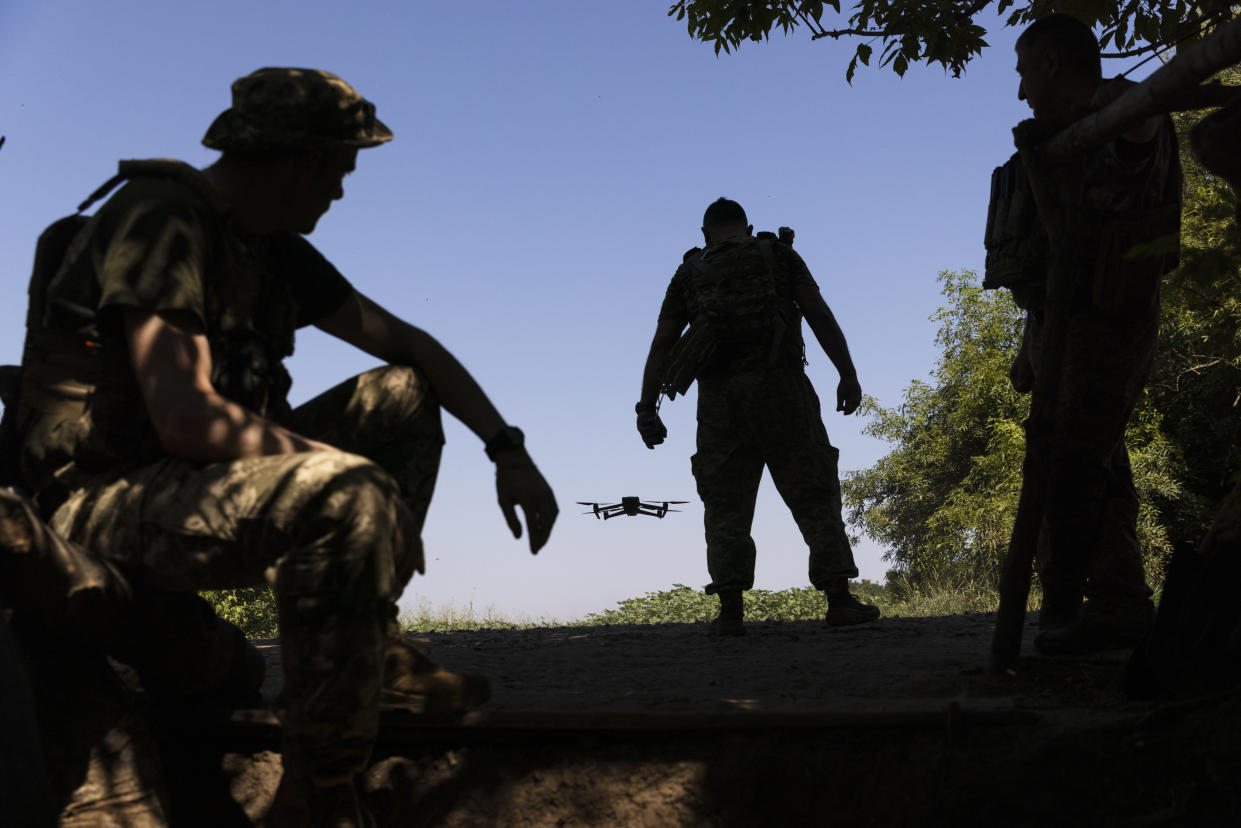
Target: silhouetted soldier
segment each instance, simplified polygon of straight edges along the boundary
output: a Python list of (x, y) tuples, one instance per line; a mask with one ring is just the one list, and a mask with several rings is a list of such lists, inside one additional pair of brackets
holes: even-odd
[[(407, 646), (395, 622), (395, 601), (412, 575), (425, 567), (420, 536), (441, 456), (441, 405), (480, 437), (497, 468), (498, 502), (515, 537), (522, 533), (516, 506), (525, 513), (532, 553), (546, 542), (558, 511), (552, 492), (524, 449), (521, 431), (507, 425), (469, 373), (436, 340), (365, 298), (304, 238), (342, 192), (358, 151), (392, 139), (370, 103), (337, 76), (317, 70), (269, 67), (233, 83), (233, 104), (209, 128), (202, 142), (224, 155), (203, 172), (178, 162), (129, 162), (96, 196), (129, 179), (73, 240), (55, 277), (32, 294), (19, 406), (20, 480), (59, 535), (141, 575), (142, 584), (182, 593), (272, 583), (278, 602), (285, 686), (282, 702), (284, 775), (269, 822), (279, 825), (364, 824), (353, 781), (368, 760), (382, 703), (417, 710), (463, 710), (486, 699), (486, 681), (440, 671)], [(293, 411), (286, 400), (291, 380), (284, 367), (297, 328), (312, 324), (389, 364), (353, 378)]]
[[(1035, 645), (1043, 654), (1076, 653), (1135, 645), (1149, 627), (1153, 612), (1136, 531), (1139, 506), (1123, 438), (1127, 421), (1142, 391), (1155, 351), (1158, 331), (1160, 280), (1176, 264), (1179, 233), (1181, 178), (1176, 138), (1170, 117), (1149, 120), (1082, 159), (1070, 178), (1083, 182), (1080, 192), (1061, 193), (1074, 234), (1072, 298), (1068, 312), (1047, 478), (1047, 494), (1038, 565), (1044, 600)], [(1036, 208), (1019, 154), (994, 173), (987, 233), (987, 271), (984, 287), (1007, 287), (1027, 314), (1023, 343), (1009, 373), (1015, 389), (1029, 392), (1041, 365), (1049, 253), (1047, 232)], [(1049, 135), (1120, 94), (1125, 87), (1120, 81), (1102, 81), (1098, 45), (1089, 28), (1068, 15), (1051, 14), (1031, 24), (1016, 42), (1019, 94)]]
[(838, 627), (878, 619), (879, 609), (860, 602), (848, 591), (848, 580), (858, 575), (841, 515), (837, 449), (830, 444), (821, 418), (819, 401), (805, 372), (802, 315), (840, 374), (836, 410), (850, 415), (861, 402), (861, 390), (844, 336), (801, 257), (791, 247), (767, 232), (755, 237), (740, 204), (721, 198), (706, 208), (702, 229), (706, 248), (689, 250), (669, 285), (645, 366), (636, 427), (649, 449), (662, 442), (667, 433), (655, 409), (661, 389), (673, 397), (698, 379), (697, 453), (690, 460), (704, 508), (708, 569), (712, 579), (705, 591), (719, 595), (720, 612), (712, 631), (726, 635), (744, 635), (742, 593), (753, 586), (756, 549), (750, 534), (758, 488), (765, 466), (810, 547), (809, 581), (828, 596), (827, 623)]

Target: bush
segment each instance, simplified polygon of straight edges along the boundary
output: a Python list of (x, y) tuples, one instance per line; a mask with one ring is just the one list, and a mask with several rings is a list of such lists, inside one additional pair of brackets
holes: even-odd
[(202, 597), (210, 603), (219, 617), (234, 624), (249, 638), (275, 638), (278, 633), (278, 614), (274, 594), (269, 586), (232, 590), (209, 591), (201, 593)]
[[(718, 601), (715, 597), (681, 584), (675, 584), (671, 590), (647, 593), (643, 596), (618, 602), (618, 608), (591, 614), (578, 623), (582, 625), (685, 623), (706, 623), (718, 614)], [(822, 593), (810, 587), (788, 589), (775, 592), (758, 589), (745, 593), (744, 620), (755, 622), (765, 621), (774, 622), (822, 619), (828, 606)], [(863, 600), (882, 606), (887, 601), (883, 585), (863, 580), (850, 585), (853, 593)]]

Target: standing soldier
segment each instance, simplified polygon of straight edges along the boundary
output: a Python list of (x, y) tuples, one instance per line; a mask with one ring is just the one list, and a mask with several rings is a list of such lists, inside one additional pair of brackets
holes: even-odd
[[(21, 436), (20, 481), (59, 535), (125, 567), (146, 586), (182, 593), (272, 583), (277, 599), (286, 688), (281, 700), (284, 774), (269, 822), (274, 825), (365, 824), (354, 784), (375, 739), (381, 702), (407, 707), (461, 709), (486, 698), (486, 684), (436, 670), (406, 646), (395, 621), (395, 602), (411, 576), (425, 568), (420, 536), (442, 449), (441, 406), (481, 437), (495, 466), (499, 505), (515, 537), (522, 533), (516, 506), (524, 511), (532, 553), (545, 544), (557, 514), (554, 496), (523, 446), (522, 432), (506, 423), (466, 369), (432, 337), (363, 297), (305, 238), (337, 198), (360, 150), (392, 139), (372, 105), (339, 77), (319, 70), (268, 67), (240, 79), (232, 87), (233, 105), (212, 123), (202, 142), (223, 155), (202, 172), (179, 162), (129, 162), (95, 196), (128, 179), (76, 236), (48, 281), (33, 285), (16, 426)], [(292, 353), (295, 329), (311, 324), (386, 362), (291, 410), (286, 397), (291, 381), (282, 361)]]
[[(1135, 645), (1148, 629), (1154, 612), (1137, 535), (1138, 502), (1124, 440), (1125, 427), (1144, 387), (1156, 348), (1161, 277), (1177, 263), (1182, 182), (1176, 136), (1170, 117), (1150, 118), (1119, 138), (1085, 155), (1067, 180), (1081, 181), (1081, 187), (1063, 193), (1072, 249), (1060, 252), (1072, 260), (1072, 293), (1063, 326), (1065, 334), (1046, 476), (1047, 485), (1038, 564), (1044, 599), (1035, 646), (1043, 654), (1072, 654)], [(1023, 341), (1009, 374), (1017, 391), (1029, 392), (1042, 366), (1050, 246), (1045, 221), (1037, 209), (1020, 154), (994, 172), (987, 230), (986, 288), (1007, 287), (1027, 315)], [(1068, 15), (1053, 13), (1032, 23), (1016, 41), (1018, 95), (1033, 111), (1034, 123), (1049, 136), (1123, 92), (1124, 82), (1102, 80), (1098, 43), (1088, 26)]]
[(840, 375), (836, 410), (850, 415), (860, 404), (861, 390), (844, 336), (804, 262), (790, 246), (766, 232), (754, 237), (742, 206), (723, 197), (707, 207), (701, 227), (706, 247), (689, 251), (669, 284), (645, 367), (640, 398), (636, 406), (638, 431), (649, 449), (662, 442), (667, 433), (657, 413), (656, 401), (662, 390), (672, 398), (698, 379), (697, 452), (690, 461), (704, 507), (708, 569), (712, 580), (705, 592), (719, 595), (720, 613), (711, 630), (718, 635), (744, 635), (742, 593), (753, 586), (756, 549), (750, 534), (759, 483), (766, 466), (810, 549), (809, 581), (828, 596), (827, 624), (837, 627), (877, 620), (880, 611), (855, 599), (847, 583), (858, 574), (841, 515), (837, 449), (830, 444), (821, 417), (819, 400), (805, 372), (802, 315)]

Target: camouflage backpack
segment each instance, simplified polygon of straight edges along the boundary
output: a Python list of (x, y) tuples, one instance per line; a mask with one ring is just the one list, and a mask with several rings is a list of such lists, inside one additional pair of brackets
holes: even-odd
[[(61, 405), (80, 408), (90, 389), (83, 385), (66, 380), (66, 372), (82, 377), (93, 377), (98, 369), (99, 345), (87, 329), (71, 333), (50, 330), (44, 323), (50, 285), (85, 253), (98, 214), (88, 216), (82, 213), (127, 180), (142, 177), (162, 177), (182, 181), (208, 202), (215, 197), (196, 171), (181, 162), (161, 160), (129, 160), (120, 162), (117, 174), (100, 186), (78, 206), (77, 211), (54, 222), (44, 230), (37, 241), (33, 267), (28, 289), (29, 298), (22, 366), (0, 366), (0, 399), (5, 407), (0, 423), (0, 485), (18, 485), (21, 480), (18, 457), (21, 449), (19, 414), (22, 409), (23, 385), (28, 399), (34, 385), (51, 394), (52, 399), (40, 401), (40, 406)], [(48, 360), (54, 354), (55, 366)]]
[(692, 320), (688, 329), (672, 349), (663, 367), (660, 391), (673, 400), (678, 393), (683, 394), (711, 361), (745, 357), (762, 360), (768, 365), (776, 364), (788, 325), (788, 299), (782, 299), (776, 290), (777, 268), (774, 245), (791, 242), (793, 235), (789, 228), (781, 228), (780, 242), (771, 232), (760, 232), (756, 236), (729, 240), (703, 251), (696, 248), (687, 253), (683, 263), (688, 279), (688, 303)]

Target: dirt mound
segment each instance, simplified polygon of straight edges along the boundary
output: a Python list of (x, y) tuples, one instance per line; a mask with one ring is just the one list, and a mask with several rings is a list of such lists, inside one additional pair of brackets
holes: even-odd
[[(488, 674), (495, 694), (483, 710), (456, 722), (390, 717), (366, 781), (367, 796), (382, 826), (792, 825), (1176, 825), (1241, 824), (1241, 704), (1231, 698), (1164, 708), (1124, 701), (1115, 688), (1124, 653), (1076, 660), (1023, 659), (1015, 677), (990, 677), (983, 671), (994, 615), (885, 620), (855, 629), (830, 629), (816, 622), (753, 625), (744, 639), (714, 639), (697, 625), (628, 626), (444, 633), (417, 637), (450, 669)], [(223, 764), (232, 820), (263, 813), (280, 774), (273, 730), (251, 726), (232, 730)], [(200, 773), (187, 796), (203, 798), (209, 787)], [(177, 809), (201, 817), (211, 809), (200, 801)], [(263, 645), (272, 667), (279, 663), (278, 647)], [(265, 690), (278, 692), (278, 669)]]

